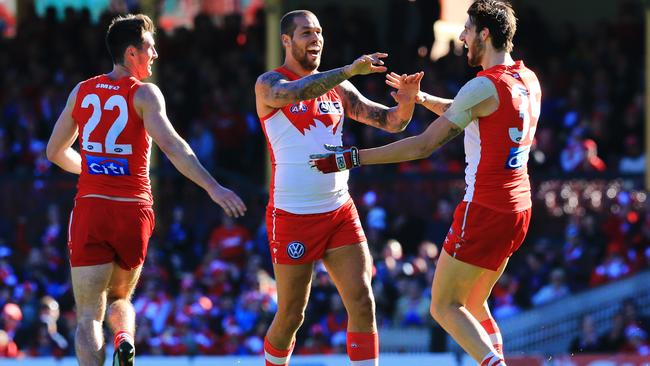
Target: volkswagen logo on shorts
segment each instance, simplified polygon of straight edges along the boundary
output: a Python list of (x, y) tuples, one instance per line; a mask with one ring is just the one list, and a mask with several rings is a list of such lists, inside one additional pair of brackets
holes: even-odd
[(295, 241), (290, 243), (289, 243), (287, 247), (287, 254), (293, 259), (298, 259), (302, 257), (305, 253), (305, 247), (302, 243)]

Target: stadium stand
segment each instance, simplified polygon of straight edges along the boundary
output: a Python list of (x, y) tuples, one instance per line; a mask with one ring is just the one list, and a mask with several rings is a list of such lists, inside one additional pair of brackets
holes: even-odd
[[(522, 56), (541, 79), (544, 95), (541, 121), (529, 164), (534, 184), (534, 212), (530, 235), (492, 294), (493, 314), (505, 324), (506, 350), (528, 351), (529, 338), (551, 336), (551, 330), (520, 339), (514, 336), (529, 328), (515, 324), (525, 317), (548, 317), (551, 307), (562, 308), (568, 298), (570, 304), (597, 297), (614, 281), (634, 281), (635, 273), (647, 277), (650, 264), (650, 212), (640, 173), (644, 172), (642, 46), (628, 40), (643, 32), (643, 20), (634, 2), (621, 2), (619, 16), (582, 31), (570, 25), (552, 30), (532, 8), (520, 9), (514, 56)], [(276, 307), (263, 219), (267, 195), (264, 189), (265, 153), (264, 139), (254, 109), (252, 85), (264, 68), (264, 14), (261, 10), (252, 24), (244, 27), (240, 15), (230, 15), (217, 25), (207, 16), (197, 15), (193, 29), (160, 30), (157, 36), (159, 56), (156, 74), (167, 100), (169, 117), (208, 168), (244, 194), (249, 210), (246, 217), (234, 222), (224, 219), (199, 189), (179, 177), (161, 155), (153, 172), (158, 222), (134, 302), (138, 318), (137, 348), (140, 355), (254, 355), (262, 353), (263, 336)], [(73, 354), (72, 339), (75, 322), (66, 249), (67, 221), (75, 186), (74, 178), (53, 167), (45, 157), (45, 142), (71, 88), (85, 77), (111, 69), (102, 34), (112, 14), (103, 14), (94, 24), (88, 12), (68, 9), (62, 22), (49, 10), (43, 18), (28, 13), (17, 26), (16, 38), (0, 38), (0, 183), (0, 358), (22, 355), (62, 357)], [(441, 351), (452, 349), (428, 313), (429, 289), (439, 247), (450, 224), (453, 208), (462, 196), (462, 139), (457, 139), (427, 160), (390, 166), (369, 167), (352, 174), (351, 185), (375, 259), (374, 286), (379, 324), (389, 335), (405, 328), (428, 335), (424, 346), (382, 338), (382, 347), (396, 351)], [(323, 268), (316, 269), (307, 319), (298, 336), (297, 354), (345, 353), (345, 315), (339, 298)], [(350, 62), (356, 55), (396, 43), (370, 31), (378, 21), (344, 9), (322, 8), (321, 22), (330, 30), (327, 44), (336, 44), (341, 52), (324, 51), (324, 69)], [(613, 297), (607, 308), (571, 312), (572, 319), (559, 318), (560, 332), (578, 338), (579, 317), (591, 313), (597, 323), (598, 337), (609, 342), (608, 351), (647, 355), (649, 324), (610, 309), (622, 299)], [(388, 66), (397, 72), (426, 71), (423, 90), (450, 97), (476, 70), (468, 69), (464, 56), (452, 52), (434, 63), (413, 53), (412, 59), (398, 58)], [(407, 131), (397, 137), (349, 122), (346, 143), (368, 148), (421, 131), (434, 116), (419, 107)], [(365, 77), (352, 80), (366, 96), (392, 104), (382, 77)], [(542, 352), (569, 351), (571, 338), (564, 344), (537, 342), (532, 350)], [(634, 305), (638, 319), (650, 316), (650, 303), (646, 297)], [(235, 249), (224, 250), (223, 241), (237, 242)], [(340, 21), (341, 27), (326, 26)]]

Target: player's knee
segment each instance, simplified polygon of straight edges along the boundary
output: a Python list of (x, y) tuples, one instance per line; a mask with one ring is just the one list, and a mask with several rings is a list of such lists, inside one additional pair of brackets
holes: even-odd
[(367, 291), (358, 294), (348, 301), (350, 309), (348, 309), (348, 312), (362, 316), (373, 316), (375, 312), (375, 302), (371, 292)]
[(305, 315), (304, 311), (292, 312), (288, 311), (286, 312), (280, 312), (276, 313), (276, 323), (282, 328), (287, 331), (294, 331), (298, 329), (303, 323), (305, 318)]
[(450, 308), (455, 307), (460, 307), (460, 304), (445, 298), (437, 297), (433, 297), (430, 306), (430, 315), (437, 321), (439, 322), (446, 317), (445, 316)]

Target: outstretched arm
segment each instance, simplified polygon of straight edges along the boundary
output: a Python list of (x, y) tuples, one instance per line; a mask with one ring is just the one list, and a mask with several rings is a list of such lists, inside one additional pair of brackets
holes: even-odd
[(266, 72), (259, 77), (255, 85), (255, 90), (258, 101), (262, 102), (265, 106), (272, 108), (280, 108), (303, 100), (307, 100), (315, 98), (324, 94), (338, 85), (343, 81), (355, 75), (361, 75), (378, 72), (385, 72), (386, 70), (381, 59), (388, 56), (384, 53), (373, 53), (375, 54), (361, 56), (351, 64), (346, 66), (327, 71), (314, 74), (292, 81), (287, 80), (285, 76), (275, 71)]
[[(452, 105), (453, 99), (442, 98), (434, 96), (422, 91), (419, 91), (416, 96), (416, 103), (420, 104), (426, 108), (440, 116)], [(400, 75), (394, 73), (386, 74), (386, 84), (398, 90), (398, 91), (402, 89), (402, 85)]]
[(360, 164), (374, 164), (391, 163), (425, 158), (459, 134), (476, 118), (486, 116), (494, 112), (498, 106), (498, 98), (496, 88), (490, 80), (484, 77), (479, 77), (471, 80), (461, 88), (450, 107), (446, 109), (442, 116), (438, 117), (422, 134), (395, 142), (381, 147), (359, 151)]
[(420, 159), (430, 156), (434, 151), (448, 142), (462, 132), (462, 128), (456, 125), (443, 116), (436, 119), (422, 134), (397, 141), (390, 144), (375, 148), (359, 150), (360, 165), (366, 165), (392, 163)]
[(168, 119), (166, 114), (164, 97), (157, 86), (146, 82), (139, 88), (134, 97), (136, 107), (141, 113), (145, 128), (149, 134), (178, 170), (185, 176), (204, 189), (216, 203), (220, 205), (229, 216), (239, 217), (244, 215), (246, 207), (239, 197), (230, 190), (220, 185), (208, 172), (202, 165), (188, 144), (176, 131)]
[(79, 153), (71, 147), (78, 135), (78, 129), (76, 124), (72, 117), (72, 113), (76, 99), (79, 86), (77, 85), (70, 94), (66, 104), (55, 125), (47, 145), (46, 152), (47, 158), (52, 162), (67, 171), (76, 174), (81, 174), (81, 157)]
[(408, 76), (404, 75), (399, 77), (403, 87), (393, 95), (398, 104), (394, 107), (390, 108), (382, 104), (369, 100), (360, 93), (353, 84), (348, 81), (342, 82), (338, 89), (341, 93), (343, 98), (346, 115), (362, 123), (385, 130), (389, 132), (399, 132), (403, 131), (411, 120), (415, 105), (415, 96), (419, 90), (419, 86), (423, 73), (419, 72)]
[(480, 77), (471, 80), (460, 90), (451, 107), (441, 116), (436, 119), (424, 132), (417, 136), (407, 138), (390, 144), (375, 148), (359, 150), (355, 147), (349, 148), (327, 148), (334, 153), (310, 155), (310, 164), (321, 172), (328, 173), (349, 169), (363, 165), (393, 163), (425, 158), (459, 134), (476, 118), (491, 115), (498, 107), (498, 96), (494, 84), (486, 78)]

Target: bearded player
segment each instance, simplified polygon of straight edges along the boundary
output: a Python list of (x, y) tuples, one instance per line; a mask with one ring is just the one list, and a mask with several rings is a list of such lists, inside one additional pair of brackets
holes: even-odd
[(257, 111), (267, 139), (273, 168), (267, 212), (267, 227), (278, 293), (278, 310), (266, 336), (264, 345), (266, 366), (287, 366), (295, 343), (295, 334), (303, 321), (310, 290), (314, 261), (322, 259), (342, 298), (348, 314), (347, 351), (353, 366), (376, 366), (378, 362), (378, 341), (374, 299), (371, 288), (372, 261), (358, 215), (347, 188), (348, 172), (326, 176), (311, 170), (307, 164), (310, 152), (323, 149), (323, 144), (341, 144), (344, 117), (391, 132), (402, 131), (411, 119), (422, 73), (399, 77), (401, 88), (395, 95), (398, 105), (390, 108), (366, 99), (347, 79), (353, 76), (386, 71), (382, 59), (388, 55), (381, 53), (362, 56), (349, 65), (324, 72), (318, 72), (324, 41), (321, 27), (315, 15), (309, 11), (298, 10), (287, 13), (281, 20), (281, 36), (285, 54), (284, 65), (260, 76), (255, 85)]
[[(481, 66), (483, 70), (463, 86), (453, 100), (439, 98), (420, 92), (417, 97), (418, 102), (440, 115), (422, 134), (381, 147), (359, 151), (355, 148), (331, 147), (332, 153), (313, 155), (311, 164), (320, 171), (331, 172), (363, 165), (392, 163), (424, 158), (465, 130), (464, 144), (467, 166), (465, 172), (467, 189), (462, 202), (458, 205), (438, 263), (432, 286), (431, 314), (443, 327), (481, 366), (504, 366), (501, 335), (487, 305), (487, 300), (494, 285), (505, 269), (509, 258), (521, 245), (527, 232), (531, 214), (531, 191), (527, 168), (528, 157), (540, 113), (541, 89), (535, 74), (523, 65), (523, 61), (514, 61), (510, 55), (516, 24), (514, 12), (509, 4), (494, 0), (476, 0), (468, 10), (469, 18), (459, 38), (468, 49), (468, 62), (470, 66)], [(386, 83), (398, 88), (404, 87), (395, 75), (388, 75)]]

